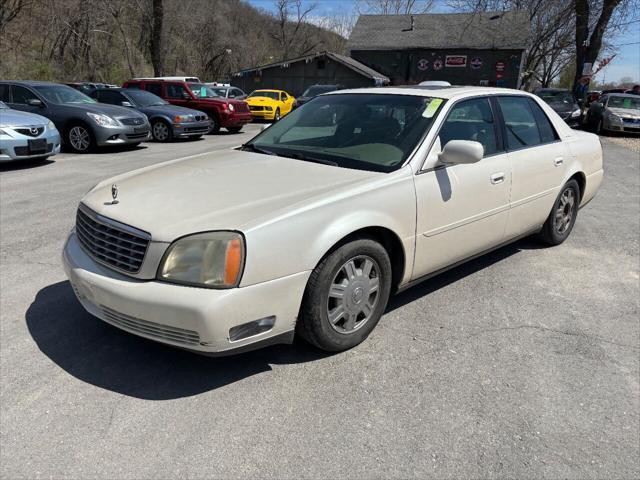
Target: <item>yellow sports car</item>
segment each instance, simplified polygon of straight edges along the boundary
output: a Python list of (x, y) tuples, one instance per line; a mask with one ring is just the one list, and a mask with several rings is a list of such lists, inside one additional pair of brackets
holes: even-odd
[(289, 113), (292, 109), (295, 98), (284, 91), (280, 90), (268, 90), (255, 90), (246, 98), (251, 114), (254, 119), (278, 120), (283, 116)]

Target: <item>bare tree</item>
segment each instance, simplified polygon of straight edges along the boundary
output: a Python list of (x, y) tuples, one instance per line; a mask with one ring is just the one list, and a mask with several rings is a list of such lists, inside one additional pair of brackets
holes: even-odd
[(280, 50), (280, 56), (283, 61), (290, 58), (292, 46), (296, 41), (301, 42), (302, 47), (298, 49), (297, 54), (301, 55), (307, 53), (313, 49), (316, 44), (309, 44), (309, 36), (305, 35), (306, 29), (306, 21), (309, 15), (315, 8), (316, 4), (310, 4), (305, 7), (302, 0), (275, 0), (276, 14), (276, 18), (278, 27), (276, 32), (271, 35), (278, 43)]
[(152, 0), (152, 13), (151, 32), (149, 45), (149, 49), (154, 72), (154, 76), (162, 76), (164, 71), (163, 33), (164, 10), (163, 5), (163, 0)]
[(7, 24), (16, 18), (26, 5), (28, 1), (24, 0), (0, 0), (0, 34), (3, 32)]
[(357, 0), (356, 7), (358, 12), (362, 14), (414, 14), (425, 13), (431, 10), (434, 4), (434, 0)]

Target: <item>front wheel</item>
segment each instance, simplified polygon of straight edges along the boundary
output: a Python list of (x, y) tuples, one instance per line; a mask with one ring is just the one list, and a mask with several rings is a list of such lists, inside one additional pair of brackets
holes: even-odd
[(152, 134), (155, 141), (162, 142), (170, 142), (173, 138), (173, 134), (171, 126), (167, 122), (163, 120), (155, 120), (152, 124)]
[(277, 108), (274, 114), (274, 121), (279, 121), (281, 117), (280, 110), (281, 109)]
[(571, 232), (576, 220), (580, 201), (580, 188), (576, 180), (572, 179), (563, 186), (545, 223), (539, 235), (540, 239), (545, 243), (552, 246), (558, 245), (564, 242), (568, 237)]
[(210, 115), (209, 117), (211, 124), (210, 129), (208, 133), (211, 134), (218, 133), (220, 130), (220, 124), (215, 115)]
[(349, 349), (364, 341), (377, 324), (385, 310), (391, 289), (392, 270), (389, 256), (384, 247), (371, 238), (361, 238), (343, 245), (322, 260), (312, 273), (306, 288), (296, 329), (300, 336), (322, 350), (336, 352)]
[(92, 131), (86, 125), (78, 123), (70, 126), (67, 131), (67, 143), (75, 153), (88, 153), (95, 149), (96, 142)]

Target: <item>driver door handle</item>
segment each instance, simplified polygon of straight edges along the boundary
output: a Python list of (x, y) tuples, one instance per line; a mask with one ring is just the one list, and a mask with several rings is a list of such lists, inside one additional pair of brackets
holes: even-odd
[(554, 159), (554, 164), (555, 166), (559, 166), (563, 164), (563, 157), (558, 157)]
[(495, 185), (504, 182), (505, 177), (504, 172), (499, 172), (491, 175), (490, 178), (491, 183)]

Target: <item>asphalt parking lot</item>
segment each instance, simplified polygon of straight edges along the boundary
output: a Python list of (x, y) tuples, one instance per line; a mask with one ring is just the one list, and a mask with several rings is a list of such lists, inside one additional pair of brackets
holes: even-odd
[(281, 346), (230, 358), (208, 358), (169, 348), (120, 331), (83, 312), (66, 280), (60, 262), (60, 253), (80, 197), (100, 179), (162, 161), (228, 148), (248, 140), (260, 127), (252, 124), (242, 134), (209, 136), (199, 141), (144, 145), (133, 151), (109, 151), (88, 155), (62, 154), (52, 162), (4, 167), (0, 170), (1, 304), (0, 336), (1, 478), (168, 478), (173, 477), (252, 478), (638, 478), (640, 474), (640, 335), (639, 322), (640, 154), (604, 138), (606, 179), (596, 199), (581, 211), (574, 231), (566, 244), (550, 249), (526, 239), (462, 266), (395, 296), (378, 327), (364, 344), (346, 353), (325, 355), (305, 345)]

